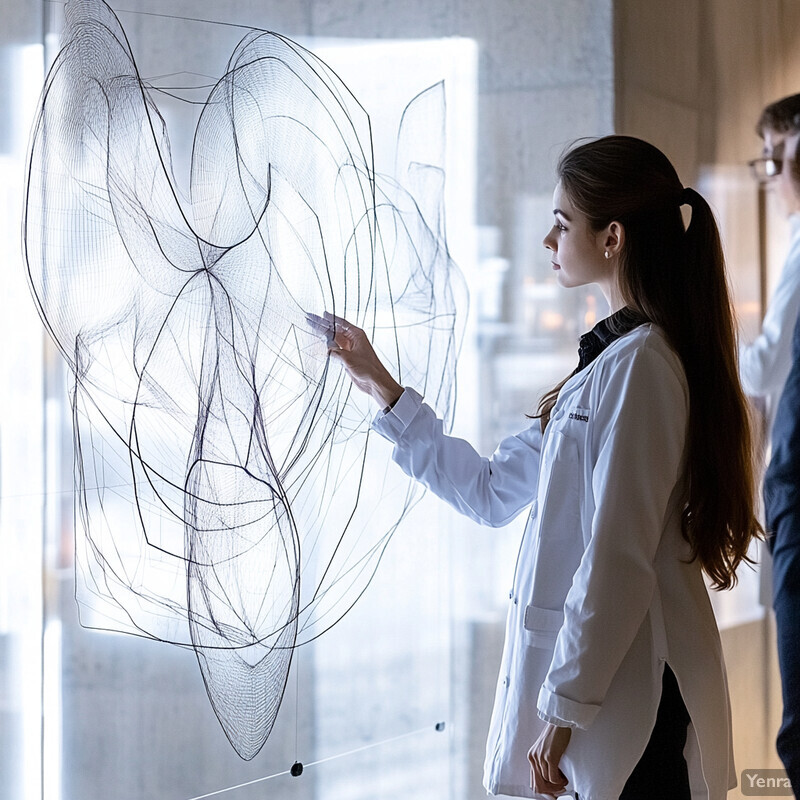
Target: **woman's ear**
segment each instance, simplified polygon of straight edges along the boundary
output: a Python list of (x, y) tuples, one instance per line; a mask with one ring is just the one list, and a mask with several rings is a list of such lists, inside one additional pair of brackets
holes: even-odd
[(625, 233), (623, 225), (617, 221), (613, 221), (603, 230), (601, 238), (603, 245), (603, 250), (609, 254), (609, 257), (619, 255), (624, 247)]

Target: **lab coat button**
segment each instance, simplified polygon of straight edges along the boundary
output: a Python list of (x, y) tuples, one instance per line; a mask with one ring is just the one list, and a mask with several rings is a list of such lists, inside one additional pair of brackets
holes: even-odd
[(505, 676), (503, 680), (503, 685), (506, 687), (508, 687), (510, 682), (510, 680), (508, 676)]

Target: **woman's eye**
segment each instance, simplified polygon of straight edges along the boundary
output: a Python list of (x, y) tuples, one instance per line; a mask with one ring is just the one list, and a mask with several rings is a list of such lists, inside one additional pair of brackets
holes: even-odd
[(560, 231), (565, 231), (568, 229), (561, 222), (557, 221), (555, 223), (555, 227)]

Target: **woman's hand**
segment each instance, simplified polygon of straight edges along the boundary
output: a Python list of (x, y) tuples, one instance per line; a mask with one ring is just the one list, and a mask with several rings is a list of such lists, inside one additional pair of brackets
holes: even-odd
[(571, 729), (567, 727), (561, 727), (548, 723), (528, 754), (531, 770), (531, 788), (538, 793), (548, 794), (555, 797), (565, 792), (568, 780), (564, 774), (559, 768), (559, 764), (571, 738)]
[(393, 405), (403, 392), (403, 388), (391, 375), (381, 362), (363, 330), (341, 318), (325, 312), (322, 317), (306, 312), (308, 325), (318, 334), (326, 337), (330, 354), (340, 360), (356, 387), (370, 395), (383, 407)]

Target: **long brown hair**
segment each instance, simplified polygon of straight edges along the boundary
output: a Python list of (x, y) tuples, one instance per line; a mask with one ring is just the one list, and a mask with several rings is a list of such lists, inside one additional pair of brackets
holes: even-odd
[[(592, 230), (600, 231), (616, 220), (625, 230), (624, 248), (619, 256), (619, 285), (628, 306), (661, 329), (681, 360), (689, 387), (688, 451), (687, 458), (688, 500), (682, 516), (682, 533), (715, 588), (729, 588), (736, 583), (735, 572), (741, 561), (750, 561), (746, 553), (753, 537), (764, 535), (754, 513), (755, 485), (754, 451), (748, 408), (738, 377), (734, 316), (726, 279), (724, 260), (716, 222), (708, 204), (695, 190), (684, 189), (673, 166), (661, 151), (640, 139), (623, 136), (610, 136), (580, 144), (562, 155), (557, 169), (562, 188), (575, 208), (586, 217)], [(536, 414), (545, 426), (564, 381), (543, 397)], [(685, 229), (680, 209), (682, 203), (691, 206), (691, 222)]]

